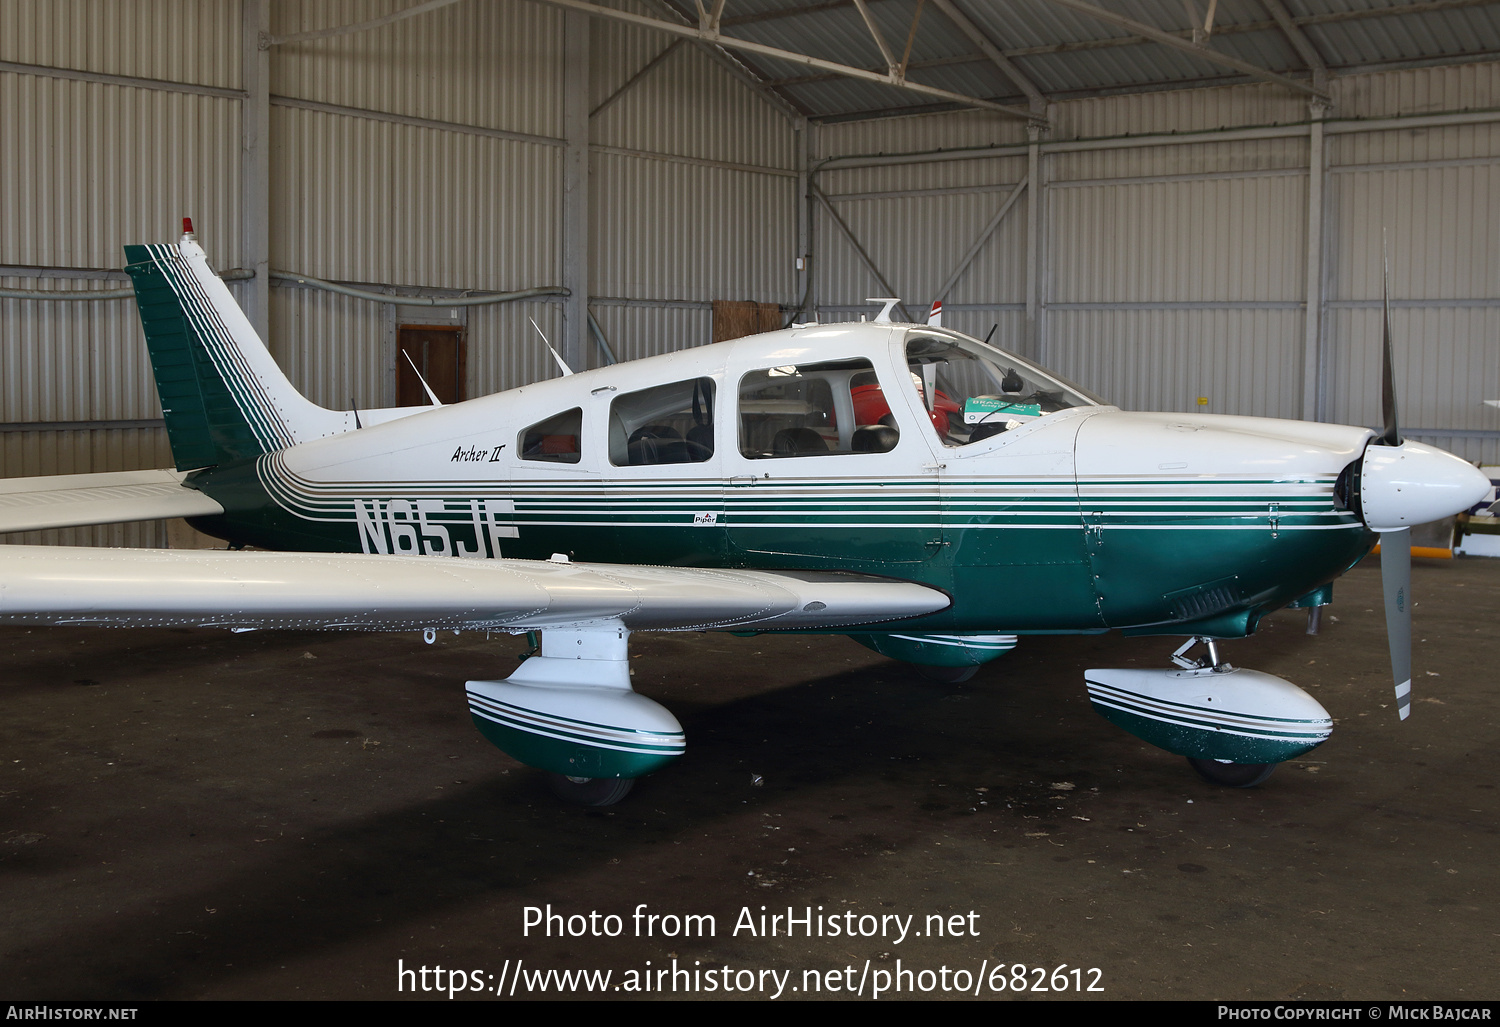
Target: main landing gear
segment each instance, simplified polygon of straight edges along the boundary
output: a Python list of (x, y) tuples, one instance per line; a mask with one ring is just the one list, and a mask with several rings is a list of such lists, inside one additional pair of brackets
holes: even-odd
[(572, 804), (595, 808), (611, 806), (623, 799), (632, 789), (636, 778), (598, 778), (578, 777), (549, 772), (546, 776), (549, 789), (555, 797)]
[(465, 685), (471, 713), (480, 732), (497, 747), (524, 764), (548, 772), (548, 787), (559, 799), (591, 808), (616, 804), (630, 792), (636, 778), (660, 768), (680, 756), (686, 746), (680, 724), (668, 710), (631, 689), (628, 662), (628, 630), (618, 623), (580, 628), (559, 628), (542, 631), (540, 650), (529, 655), (506, 680), (469, 682)]

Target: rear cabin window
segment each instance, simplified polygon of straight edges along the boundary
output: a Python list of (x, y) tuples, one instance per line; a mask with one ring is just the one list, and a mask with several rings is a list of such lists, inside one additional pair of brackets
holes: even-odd
[(741, 380), (739, 390), (740, 450), (746, 458), (760, 459), (890, 451), (899, 440), (899, 431), (872, 364), (868, 360), (853, 359), (815, 364), (778, 366), (749, 372)]
[(582, 422), (582, 408), (573, 408), (524, 429), (520, 434), (519, 448), (521, 460), (563, 463), (578, 463), (581, 458), (580, 442)]
[(715, 381), (705, 377), (658, 386), (620, 396), (611, 402), (609, 428), (609, 454), (614, 466), (634, 466), (704, 462), (714, 454), (714, 421)]

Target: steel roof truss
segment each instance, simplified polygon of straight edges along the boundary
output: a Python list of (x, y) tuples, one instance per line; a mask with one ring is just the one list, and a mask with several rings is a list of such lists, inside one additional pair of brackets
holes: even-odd
[(958, 104), (990, 111), (1034, 122), (1039, 120), (1035, 112), (967, 95), (917, 83), (901, 81), (891, 74), (881, 74), (742, 39), (704, 32), (701, 28), (668, 22), (659, 19), (601, 6), (581, 0), (545, 0), (555, 6), (582, 11), (594, 16), (617, 20), (682, 36), (723, 48), (737, 50), (834, 72), (843, 76), (882, 84)]
[(1319, 88), (1325, 88), (1329, 75), (1327, 66), (1307, 35), (1291, 16), (1281, 0), (1260, 0), (1313, 75), (1313, 84)]
[(1006, 56), (999, 49), (977, 25), (973, 22), (950, 0), (933, 0), (936, 7), (972, 42), (978, 47), (982, 54), (1026, 95), (1033, 110), (1039, 113), (1045, 112), (1046, 98), (1021, 70)]
[(1328, 101), (1329, 97), (1324, 89), (1271, 71), (1251, 63), (1187, 40), (1082, 0), (1049, 0), (1049, 2), (1116, 25), (1144, 38), (1212, 62), (1227, 66), (1253, 77), (1279, 84), (1287, 88)]

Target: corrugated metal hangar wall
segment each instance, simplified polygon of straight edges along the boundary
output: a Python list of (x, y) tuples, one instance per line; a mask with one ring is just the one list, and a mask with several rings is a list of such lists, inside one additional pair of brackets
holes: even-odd
[[(831, 206), (900, 295), (929, 301), (955, 271), (1019, 183), (1029, 184), (945, 296), (946, 323), (982, 338), (995, 323), (998, 344), (1023, 352), (1129, 409), (1185, 410), (1378, 424), (1382, 233), (1388, 229), (1393, 317), (1404, 424), (1423, 439), (1485, 464), (1500, 461), (1500, 416), (1481, 401), (1500, 397), (1500, 118), (1494, 111), (1500, 64), (1475, 64), (1340, 78), (1329, 84), (1336, 104), (1314, 131), (1306, 104), (1285, 90), (1259, 85), (1110, 97), (1054, 105), (1052, 140), (1037, 145), (1036, 271), (1027, 278), (1031, 151), (1023, 127), (975, 113), (823, 126), (818, 130), (815, 180), (830, 202), (820, 205), (818, 298), (823, 307), (851, 313), (874, 283), (849, 238), (828, 213)], [(1318, 315), (1310, 348), (1305, 307), (1312, 288)], [(1322, 197), (1309, 202), (1315, 146)], [(1028, 335), (1028, 299), (1036, 328)]]
[[(268, 275), (277, 270), (408, 297), (431, 298), (582, 283), (605, 340), (623, 360), (708, 342), (712, 299), (753, 299), (836, 319), (868, 312), (882, 275), (917, 317), (946, 283), (947, 324), (1029, 354), (1125, 407), (1377, 422), (1381, 233), (1388, 228), (1404, 425), (1472, 460), (1500, 463), (1500, 414), (1481, 401), (1500, 397), (1500, 112), (1495, 111), (1500, 65), (1487, 63), (1340, 76), (1326, 111), (1271, 83), (1125, 95), (1054, 103), (1049, 134), (1030, 140), (1024, 123), (974, 111), (812, 126), (765, 99), (698, 47), (542, 4), (464, 2), (361, 33), (259, 47), (256, 40), (369, 21), (411, 6), (404, 1), (0, 0), (0, 290), (120, 290), (123, 243), (175, 239), (180, 216), (191, 215), (215, 267), (260, 272), (233, 285), (294, 382), (318, 403), (337, 408), (394, 404), (398, 324), (461, 325), (467, 336), (466, 394), (488, 393), (556, 373), (528, 318), (590, 366), (603, 362), (575, 294), (464, 308), (368, 302)], [(49, 301), (0, 298), (0, 476), (161, 467), (170, 463), (133, 300)], [(10, 541), (159, 545), (160, 524), (9, 536)]]

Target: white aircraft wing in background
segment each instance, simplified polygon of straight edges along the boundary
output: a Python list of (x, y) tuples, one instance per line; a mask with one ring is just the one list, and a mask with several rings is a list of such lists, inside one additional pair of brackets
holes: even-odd
[(224, 513), (222, 505), (202, 492), (182, 486), (185, 473), (169, 469), (163, 469), (0, 479), (0, 533), (4, 533), (172, 518), (216, 515)]

